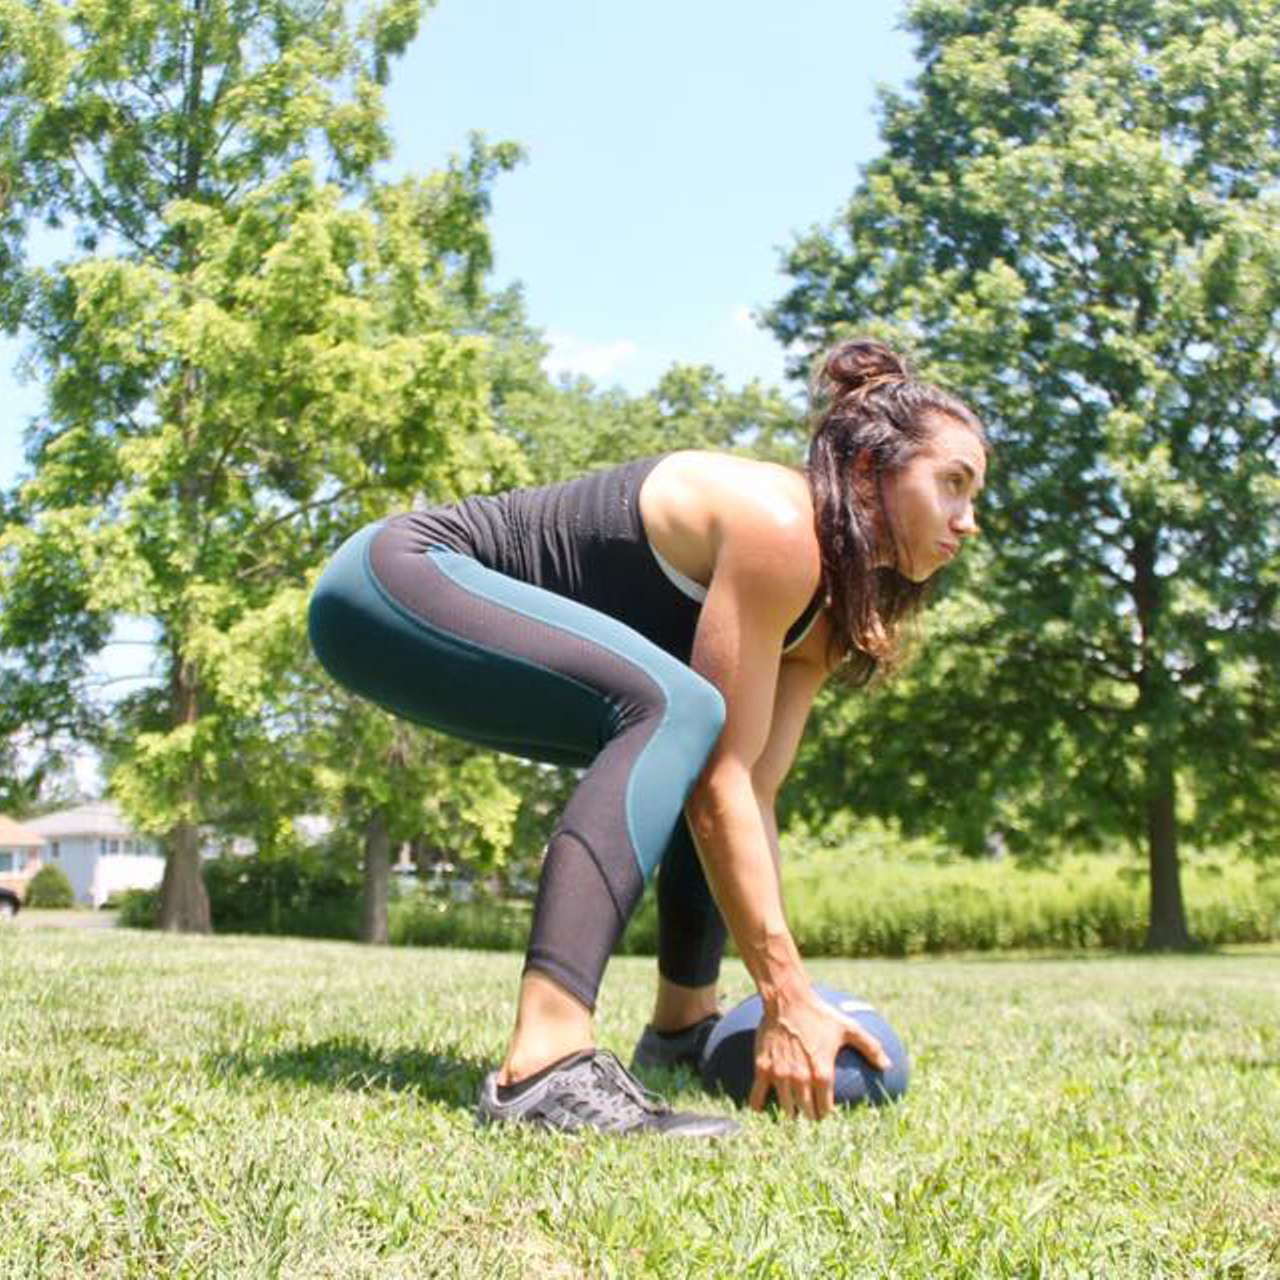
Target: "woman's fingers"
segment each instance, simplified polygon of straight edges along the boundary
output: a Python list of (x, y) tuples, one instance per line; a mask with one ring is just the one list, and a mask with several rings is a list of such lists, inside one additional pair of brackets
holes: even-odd
[(801, 1113), (810, 1119), (821, 1119), (834, 1108), (834, 1074), (815, 1070), (811, 1074), (798, 1065), (776, 1073), (764, 1064), (757, 1064), (753, 1086), (747, 1103), (754, 1110), (762, 1110), (770, 1092), (774, 1093), (779, 1108), (791, 1119)]
[(773, 1080), (767, 1069), (757, 1062), (752, 1087), (748, 1099), (748, 1106), (753, 1110), (759, 1111), (763, 1110), (769, 1094), (773, 1087)]
[(756, 1111), (764, 1108), (770, 1092), (774, 1092), (779, 1107), (789, 1118), (801, 1114), (818, 1121), (835, 1110), (835, 1054), (842, 1044), (856, 1049), (876, 1070), (887, 1071), (894, 1065), (877, 1038), (855, 1022), (833, 1014), (830, 1010), (819, 1008), (817, 1021), (804, 1021), (805, 1014), (789, 1016), (786, 1021), (766, 1019), (757, 1030), (757, 1052), (753, 1084), (747, 1102)]
[(827, 1071), (819, 1069), (814, 1072), (814, 1090), (816, 1118), (821, 1119), (832, 1112), (834, 1108), (834, 1070)]
[(797, 1108), (796, 1095), (791, 1081), (786, 1078), (777, 1078), (774, 1083), (774, 1090), (777, 1097), (779, 1107), (790, 1118), (794, 1118)]
[(844, 1039), (845, 1043), (856, 1049), (868, 1062), (879, 1070), (886, 1071), (892, 1067), (892, 1061), (884, 1050), (877, 1038), (853, 1023), (848, 1023)]

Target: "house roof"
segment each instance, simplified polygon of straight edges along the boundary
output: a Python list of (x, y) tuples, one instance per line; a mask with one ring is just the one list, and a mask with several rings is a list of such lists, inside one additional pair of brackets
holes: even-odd
[(5, 815), (0, 815), (0, 847), (9, 848), (41, 848), (45, 843), (45, 837), (28, 826), (21, 825)]
[(138, 834), (125, 820), (118, 806), (109, 800), (92, 802), (30, 819), (25, 825), (31, 830), (40, 834), (42, 840), (80, 836), (132, 837)]

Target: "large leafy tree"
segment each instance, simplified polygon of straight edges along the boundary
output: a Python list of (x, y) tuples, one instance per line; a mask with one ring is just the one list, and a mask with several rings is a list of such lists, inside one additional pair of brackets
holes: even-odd
[[(198, 867), (198, 828), (245, 752), (268, 747), (260, 713), (288, 670), (311, 575), (341, 535), (424, 492), (479, 487), (503, 471), (511, 451), (491, 432), (482, 340), (462, 331), (489, 260), (484, 218), (492, 178), (516, 159), (514, 148), (476, 143), (444, 172), (387, 184), (375, 175), (390, 149), (381, 102), (391, 63), (417, 32), (424, 0), (388, 0), (354, 7), (337, 0), (81, 0), (0, 0), (0, 286), (6, 324), (27, 327), (49, 402), (28, 436), (29, 475), (11, 504), (0, 550), (4, 642), (28, 673), (56, 672), (60, 688), (73, 691), (121, 611), (154, 620), (164, 672), (161, 687), (136, 701), (113, 749), (113, 788), (144, 827), (169, 835), (161, 921), (171, 928), (208, 928), (208, 907)], [(24, 232), (37, 219), (69, 228), (78, 251), (50, 270), (24, 263)]]
[[(864, 718), (847, 720), (845, 777), (918, 814), (926, 796), (971, 845), (990, 824), (1013, 825), (1026, 837), (1128, 835), (1148, 849), (1153, 947), (1188, 944), (1178, 868), (1179, 835), (1273, 847), (1279, 830), (1275, 672), (1280, 666), (1280, 427), (1277, 343), (1280, 271), (1280, 12), (1271, 0), (1062, 0), (915, 0), (906, 10), (922, 70), (911, 90), (882, 98), (883, 154), (867, 166), (842, 216), (800, 240), (788, 256), (793, 285), (771, 314), (775, 334), (811, 353), (840, 333), (874, 326), (921, 354), (924, 370), (964, 392), (988, 419), (997, 447), (984, 519), (987, 547), (939, 616), (945, 644)], [(811, 768), (830, 781), (831, 754)]]

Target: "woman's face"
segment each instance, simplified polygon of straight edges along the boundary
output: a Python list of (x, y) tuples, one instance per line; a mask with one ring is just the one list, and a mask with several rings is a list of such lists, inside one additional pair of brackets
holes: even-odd
[(985, 481), (986, 457), (982, 443), (972, 431), (950, 418), (938, 417), (927, 445), (899, 472), (885, 477), (883, 489), (885, 511), (894, 537), (885, 539), (884, 562), (915, 582), (922, 582), (957, 555), (964, 540), (978, 533), (973, 504)]

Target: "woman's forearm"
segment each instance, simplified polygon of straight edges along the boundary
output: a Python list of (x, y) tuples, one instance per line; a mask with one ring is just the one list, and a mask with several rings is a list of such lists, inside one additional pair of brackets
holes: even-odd
[(771, 797), (762, 796), (757, 790), (756, 794), (756, 804), (761, 816), (770, 848), (776, 875), (781, 881), (781, 854), (777, 827), (775, 803)]
[(776, 1007), (797, 990), (809, 990), (802, 962), (785, 919), (775, 851), (776, 827), (771, 831), (772, 810), (766, 815), (746, 770), (722, 768), (698, 781), (685, 808), (710, 887), (740, 954), (768, 1007)]

